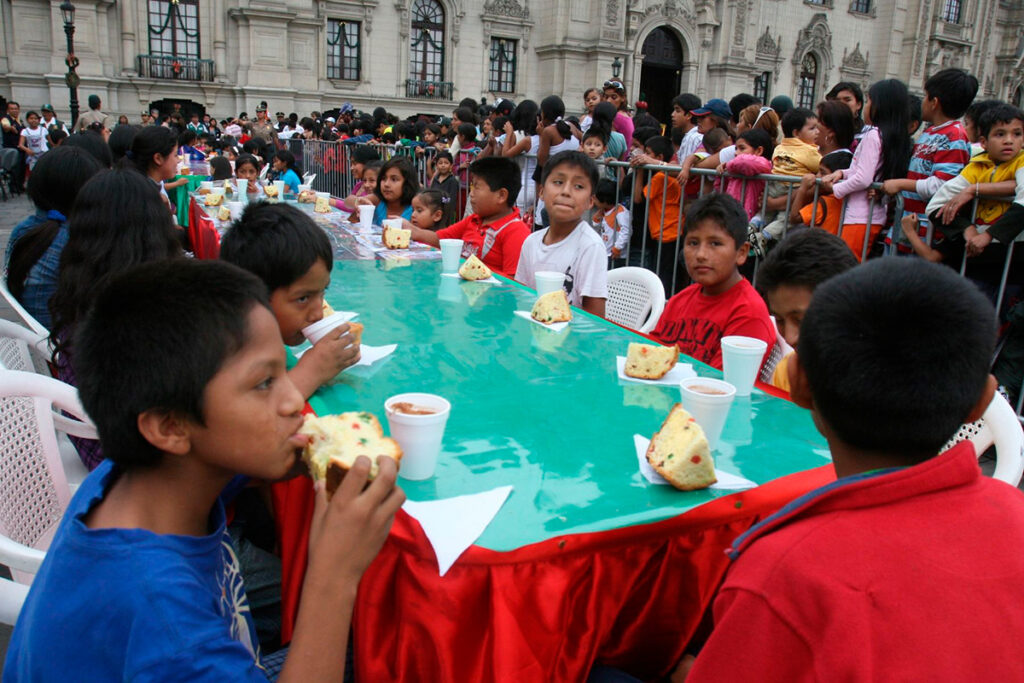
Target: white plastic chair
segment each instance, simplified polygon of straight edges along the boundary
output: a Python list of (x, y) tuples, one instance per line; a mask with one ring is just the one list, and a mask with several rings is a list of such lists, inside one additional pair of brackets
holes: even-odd
[(1024, 431), (1012, 407), (1001, 394), (996, 393), (981, 419), (976, 422), (963, 425), (957, 433), (946, 445), (943, 450), (965, 440), (969, 440), (973, 443), (978, 458), (994, 443), (996, 452), (996, 466), (992, 476), (1013, 486), (1018, 486), (1024, 474)]
[(48, 329), (32, 316), (21, 304), (8, 289), (6, 285), (6, 273), (5, 271), (0, 279), (0, 293), (7, 303), (30, 329), (39, 335), (44, 337), (48, 337), (50, 333)]
[(665, 306), (666, 300), (664, 286), (656, 274), (644, 268), (634, 267), (620, 267), (607, 272), (608, 297), (606, 304), (606, 318), (611, 321), (643, 333), (651, 332), (655, 327)]
[(46, 376), (51, 376), (48, 364), (51, 354), (48, 339), (15, 323), (5, 320), (0, 320), (0, 368), (10, 370), (33, 372)]
[[(13, 624), (34, 575), (38, 570), (71, 497), (71, 491), (57, 446), (57, 431), (94, 440), (97, 436), (96, 429), (89, 421), (73, 387), (53, 379), (27, 372), (1, 370), (0, 375), (0, 563), (11, 568), (14, 581), (0, 580), (0, 621)], [(61, 416), (58, 410), (65, 411), (74, 417)]]

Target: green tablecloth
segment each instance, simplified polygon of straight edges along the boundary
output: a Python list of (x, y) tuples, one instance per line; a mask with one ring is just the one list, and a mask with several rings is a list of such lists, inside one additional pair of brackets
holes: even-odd
[(201, 183), (210, 177), (207, 175), (193, 175), (183, 176), (179, 175), (174, 178), (175, 181), (185, 178), (189, 181), (178, 187), (169, 190), (168, 193), (170, 200), (175, 203), (178, 225), (183, 228), (187, 227), (189, 222), (188, 213), (190, 195), (198, 189)]
[[(677, 388), (619, 382), (615, 360), (638, 335), (577, 310), (570, 327), (558, 334), (514, 315), (512, 311), (531, 308), (535, 293), (513, 282), (489, 285), (442, 277), (439, 262), (421, 262), (402, 267), (387, 261), (337, 261), (326, 298), (335, 309), (356, 311), (365, 327), (364, 345), (399, 344), (395, 354), (371, 366), (351, 368), (312, 397), (310, 404), (319, 415), (358, 409), (375, 413), (386, 427), (383, 401), (398, 392), (421, 391), (443, 395), (453, 404), (436, 475), (426, 482), (399, 481), (411, 500), (427, 500), (477, 492), (508, 484), (516, 487), (504, 506), (476, 544), (500, 552), (565, 534), (598, 531), (663, 520), (732, 492), (710, 490), (686, 492), (645, 482), (638, 470), (633, 434), (653, 435), (679, 396)], [(815, 429), (808, 412), (791, 403), (755, 390), (753, 397), (734, 402), (715, 460), (718, 468), (760, 483), (829, 463), (827, 444)], [(720, 372), (693, 362), (699, 374), (720, 377)]]

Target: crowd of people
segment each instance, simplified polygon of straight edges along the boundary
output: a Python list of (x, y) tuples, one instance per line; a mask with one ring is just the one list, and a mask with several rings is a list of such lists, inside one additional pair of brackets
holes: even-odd
[[(342, 675), (346, 646), (358, 580), (380, 547), (403, 496), (387, 458), (368, 485), (369, 462), (357, 462), (329, 504), (321, 494), (311, 520), (309, 562), (291, 648), (280, 641), (280, 562), (274, 556), (272, 513), (253, 488), (239, 494), (238, 473), (270, 482), (290, 475), (302, 438), (295, 435), (305, 399), (359, 358), (359, 345), (343, 323), (287, 369), (282, 344), (301, 344), (303, 328), (320, 319), (333, 264), (331, 242), (308, 214), (283, 202), (252, 201), (223, 237), (219, 262), (195, 261), (167, 196), (183, 163), (208, 163), (214, 180), (244, 179), (255, 194), (266, 163), (294, 196), (311, 157), (288, 141), (316, 139), (344, 147), (354, 185), (331, 202), (356, 217), (361, 205), (375, 206), (374, 223), (401, 217), (414, 240), (433, 246), (454, 237), (495, 272), (533, 288), (538, 271), (561, 272), (570, 304), (604, 317), (608, 267), (642, 259), (673, 292), (650, 337), (720, 369), (722, 337), (738, 334), (767, 342), (763, 377), (810, 411), (829, 442), (839, 480), (822, 506), (809, 499), (736, 541), (734, 565), (714, 606), (715, 628), (675, 670), (673, 680), (777, 679), (868, 678), (882, 669), (906, 676), (971, 678), (980, 662), (971, 646), (944, 649), (938, 658), (914, 644), (939, 642), (968, 613), (990, 649), (985, 665), (1020, 677), (1013, 648), (1024, 624), (1018, 615), (989, 625), (973, 607), (1004, 602), (1021, 591), (1024, 502), (1012, 488), (979, 478), (973, 452), (962, 446), (936, 456), (956, 428), (989, 405), (997, 320), (990, 302), (1008, 247), (1024, 227), (1024, 113), (1003, 101), (977, 101), (978, 80), (961, 69), (944, 69), (925, 80), (921, 99), (893, 78), (868, 88), (840, 82), (813, 111), (778, 96), (766, 105), (748, 94), (707, 100), (680, 93), (668, 122), (630, 109), (623, 83), (614, 79), (584, 93), (582, 116), (570, 116), (560, 96), (483, 106), (465, 100), (449, 116), (400, 120), (380, 108), (365, 116), (351, 107), (271, 120), (262, 101), (253, 120), (145, 112), (141, 124), (111, 124), (97, 97), (71, 135), (47, 105), (21, 119), (15, 102), (1, 121), (4, 143), (24, 153), (24, 178), (36, 210), (14, 229), (7, 247), (6, 286), (50, 332), (56, 376), (77, 388), (101, 439), (75, 443), (91, 474), (73, 500), (25, 605), (4, 668), (4, 680), (45, 680), (70, 666), (112, 677), (259, 679), (269, 674), (306, 680)], [(939, 616), (931, 602), (949, 587), (931, 564), (940, 535), (956, 558), (957, 609)], [(876, 553), (863, 565), (836, 558), (851, 537), (860, 545), (902, 544), (917, 561), (911, 574), (897, 557)], [(1008, 542), (997, 580), (970, 563), (997, 530)], [(1020, 331), (998, 378), (1014, 394), (1022, 381)], [(866, 651), (847, 652), (819, 610), (852, 627)], [(949, 507), (962, 506), (981, 533), (950, 532)], [(630, 680), (625, 673), (595, 669), (594, 680)], [(965, 253), (980, 289), (958, 273)], [(905, 258), (870, 259), (886, 247)], [(752, 281), (750, 253), (761, 259)]]

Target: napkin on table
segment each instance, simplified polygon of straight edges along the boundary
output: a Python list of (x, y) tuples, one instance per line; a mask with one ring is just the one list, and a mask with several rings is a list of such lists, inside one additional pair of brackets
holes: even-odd
[(530, 311), (517, 310), (513, 313), (518, 316), (543, 327), (555, 331), (560, 331), (569, 325), (569, 322), (542, 323), (532, 318)]
[[(638, 434), (634, 434), (634, 443), (640, 471), (642, 475), (649, 483), (662, 485), (670, 485), (670, 483), (658, 474), (647, 460), (646, 453), (651, 440)], [(708, 488), (719, 490), (744, 490), (756, 487), (756, 483), (740, 476), (724, 472), (716, 467), (715, 472), (718, 481)]]
[(620, 380), (645, 384), (657, 384), (673, 386), (678, 386), (680, 382), (684, 379), (698, 376), (690, 363), (678, 363), (665, 375), (659, 379), (644, 379), (627, 376), (624, 371), (626, 360), (626, 356), (617, 356), (617, 373)]
[[(465, 280), (468, 282), (478, 282), (488, 284), (501, 284), (499, 280), (497, 280), (493, 275), (486, 278), (478, 280)], [(457, 278), (462, 279), (458, 273), (442, 273), (442, 277), (453, 278)]]

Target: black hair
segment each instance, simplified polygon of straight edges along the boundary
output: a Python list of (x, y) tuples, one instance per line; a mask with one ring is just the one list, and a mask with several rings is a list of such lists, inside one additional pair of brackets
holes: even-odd
[(747, 231), (749, 219), (745, 210), (738, 200), (727, 194), (716, 192), (712, 192), (697, 199), (687, 211), (683, 225), (683, 233), (684, 239), (690, 230), (696, 229), (705, 221), (712, 221), (721, 229), (731, 236), (737, 249), (741, 248), (747, 241)]
[(642, 127), (655, 127), (660, 133), (661, 129), (661, 123), (652, 115), (645, 112), (639, 112), (632, 118), (635, 128)]
[(242, 154), (235, 160), (235, 173), (243, 165), (252, 165), (259, 174), (261, 169), (261, 165), (258, 159), (254, 156), (250, 154)]
[(377, 150), (370, 146), (362, 145), (364, 146), (356, 146), (351, 152), (350, 156), (351, 162), (365, 164), (371, 161), (376, 161), (380, 160), (380, 155)]
[(499, 132), (503, 130), (506, 123), (510, 120), (508, 116), (504, 115), (497, 115), (493, 121), (492, 128), (492, 134)]
[(756, 283), (758, 290), (767, 294), (782, 286), (803, 287), (813, 291), (821, 283), (856, 266), (858, 262), (848, 245), (840, 238), (822, 229), (792, 231), (769, 253), (758, 269)]
[(253, 273), (261, 279), (271, 294), (278, 289), (290, 286), (305, 275), (317, 261), (323, 262), (329, 272), (333, 266), (333, 253), (328, 236), (306, 213), (290, 205), (278, 203), (255, 202), (248, 205), (241, 216), (224, 236), (221, 243), (220, 258)]
[(667, 137), (659, 135), (655, 135), (648, 138), (644, 143), (645, 147), (649, 149), (653, 156), (660, 158), (663, 161), (671, 161), (674, 155), (674, 148), (670, 139)]
[[(247, 315), (257, 305), (269, 308), (266, 290), (257, 278), (224, 262), (177, 259), (138, 265), (114, 277), (98, 292), (95, 304), (78, 329), (74, 341), (74, 368), (81, 402), (97, 428), (104, 455), (124, 470), (156, 466), (162, 461), (162, 452), (141, 435), (137, 425), (139, 415), (147, 411), (157, 411), (204, 424), (204, 389), (228, 359), (245, 345), (249, 335)], [(111, 349), (127, 349), (128, 353), (112, 353)]]
[(922, 120), (922, 98), (915, 94), (909, 92), (908, 97), (908, 128), (908, 135), (914, 135), (920, 127)]
[(822, 166), (824, 166), (832, 172), (849, 168), (852, 162), (853, 154), (844, 150), (838, 150), (823, 156), (819, 163)]
[(154, 163), (153, 158), (157, 153), (165, 157), (175, 153), (178, 147), (177, 137), (171, 129), (160, 126), (147, 126), (137, 133), (132, 142), (130, 158), (131, 164), (144, 175), (148, 175), (150, 165)]
[(509, 207), (514, 206), (522, 185), (520, 170), (518, 166), (512, 159), (492, 156), (477, 159), (471, 163), (468, 170), (471, 175), (485, 182), (491, 191), (496, 192), (504, 188), (508, 192), (507, 203)]
[(632, 138), (644, 146), (648, 140), (652, 138), (660, 135), (660, 130), (656, 127), (636, 127), (633, 131)]
[(600, 175), (596, 162), (581, 151), (567, 150), (558, 153), (551, 157), (544, 166), (541, 182), (545, 183), (550, 174), (559, 166), (568, 166), (580, 169), (586, 174), (590, 181), (591, 194), (595, 193)]
[(131, 147), (134, 138), (142, 128), (142, 126), (136, 125), (118, 125), (111, 133), (108, 139), (108, 145), (110, 149), (113, 162), (119, 162), (126, 154)]
[[(95, 158), (82, 149), (63, 145), (40, 155), (27, 184), (27, 194), (39, 211), (56, 211), (67, 217), (80, 190), (89, 180), (103, 168)], [(61, 222), (52, 217), (31, 228), (16, 241), (10, 249), (7, 279), (7, 287), (16, 298), (21, 298), (30, 271), (50, 247), (60, 230)]]
[(281, 149), (276, 152), (276, 159), (284, 163), (288, 169), (296, 171), (296, 162), (294, 154), (290, 151), (285, 149)]
[[(595, 107), (592, 116), (591, 128), (597, 126), (601, 129), (605, 130), (611, 139), (611, 134), (614, 129), (614, 121), (618, 113), (616, 107), (609, 102), (601, 101)], [(626, 144), (630, 143), (627, 139)]]
[(818, 413), (840, 441), (858, 449), (888, 454), (910, 464), (933, 457), (965, 420), (986, 385), (996, 337), (996, 323), (992, 305), (974, 284), (949, 268), (920, 259), (876, 259), (837, 276), (818, 287), (801, 325), (798, 353)]
[(432, 189), (422, 189), (416, 196), (425, 204), (430, 208), (436, 210), (445, 211), (445, 199), (444, 195), (440, 190)]
[(211, 173), (211, 180), (216, 181), (220, 181), (232, 178), (234, 174), (230, 163), (226, 157), (217, 156), (211, 159), (209, 164)]
[(813, 118), (817, 118), (816, 113), (809, 109), (797, 107), (787, 112), (783, 116), (780, 123), (782, 131), (784, 137), (789, 138), (795, 137), (797, 133), (806, 125), (807, 121)]
[(717, 126), (704, 134), (702, 138), (702, 144), (707, 152), (712, 153), (720, 151), (722, 147), (726, 145), (731, 141), (728, 132), (724, 129)]
[(383, 164), (379, 173), (375, 194), (381, 202), (385, 202), (381, 189), (380, 179), (392, 168), (399, 170), (403, 178), (402, 192), (398, 202), (404, 207), (410, 206), (412, 198), (418, 193), (420, 188), (415, 169), (408, 157), (402, 156), (394, 156)]
[(58, 354), (67, 353), (72, 342), (72, 333), (105, 282), (118, 273), (132, 266), (149, 261), (170, 259), (182, 255), (178, 232), (155, 184), (130, 168), (100, 172), (82, 187), (74, 203), (68, 223), (68, 240), (61, 254), (57, 287), (49, 303), (52, 319), (50, 339), (53, 345), (55, 362)]
[(256, 139), (251, 139), (242, 144), (242, 149), (244, 153), (255, 156), (262, 156), (263, 151), (261, 142)]
[[(55, 126), (48, 132), (49, 135), (51, 147), (55, 147), (61, 144), (69, 135), (63, 130)], [(127, 128), (127, 126), (121, 126), (121, 128)]]
[(774, 143), (767, 131), (760, 128), (753, 128), (742, 133), (738, 138), (746, 141), (753, 149), (762, 148), (762, 156), (767, 159), (771, 160), (774, 147)]
[(971, 104), (979, 88), (979, 82), (975, 77), (963, 69), (953, 68), (947, 68), (935, 73), (924, 82), (924, 90), (927, 97), (938, 99), (939, 105), (944, 115), (950, 118), (960, 118)]
[(850, 91), (853, 95), (855, 99), (859, 104), (863, 104), (864, 100), (863, 90), (855, 82), (843, 81), (838, 83), (830, 89), (826, 95), (826, 99), (837, 99), (839, 94), (843, 91)]
[(836, 143), (841, 148), (849, 149), (854, 140), (855, 122), (853, 114), (847, 106), (841, 102), (833, 99), (823, 101), (817, 105), (818, 120), (834, 134)]
[(111, 168), (113, 161), (111, 149), (101, 134), (87, 130), (69, 136), (62, 146), (63, 147), (79, 148), (87, 152), (105, 168)]
[(1004, 103), (1000, 100), (990, 99), (988, 100), (976, 100), (968, 107), (963, 116), (964, 119), (970, 119), (976, 125), (979, 123), (980, 119), (987, 110), (995, 106)]
[(198, 139), (197, 134), (192, 129), (186, 129), (178, 135), (178, 146), (191, 145)]
[(731, 98), (728, 103), (732, 113), (731, 120), (734, 125), (738, 123), (739, 119), (739, 115), (742, 110), (751, 105), (761, 103), (761, 99), (749, 93), (740, 93)]
[(612, 180), (607, 178), (603, 178), (598, 181), (594, 194), (596, 199), (603, 204), (615, 205), (617, 198), (617, 184)]
[(540, 109), (538, 104), (534, 100), (526, 99), (519, 103), (515, 108), (512, 114), (511, 119), (514, 130), (522, 132), (528, 135), (533, 135), (536, 131)]
[(495, 107), (489, 104), (481, 104), (477, 109), (477, 115), (480, 120), (487, 118), (495, 111)]
[(672, 98), (672, 105), (678, 106), (685, 112), (690, 112), (695, 109), (700, 109), (702, 106), (702, 102), (699, 97), (691, 93), (683, 93)]
[(596, 127), (592, 126), (582, 135), (582, 140), (584, 143), (587, 139), (596, 138), (600, 139), (603, 145), (607, 146), (609, 139), (608, 132), (601, 127)]
[(1004, 123), (1012, 123), (1015, 119), (1024, 123), (1024, 113), (1018, 108), (1012, 105), (1005, 103), (1000, 103), (987, 109), (976, 123), (979, 133), (983, 137), (988, 137), (993, 126)]
[(459, 108), (467, 108), (472, 111), (476, 111), (479, 105), (476, 100), (470, 97), (464, 97), (459, 104)]
[(468, 141), (475, 142), (477, 134), (477, 130), (474, 124), (470, 123), (460, 123), (457, 129), (457, 134), (463, 137)]
[(406, 139), (413, 140), (416, 136), (416, 129), (414, 124), (404, 121), (396, 124), (395, 129), (397, 136), (401, 139)]
[(461, 123), (470, 123), (475, 125), (477, 118), (473, 111), (476, 108), (474, 104), (472, 108), (461, 106), (457, 108), (453, 111), (453, 117), (457, 117)]
[(449, 151), (445, 150), (441, 150), (435, 153), (434, 160), (435, 162), (440, 159), (446, 159), (450, 162), (454, 162), (453, 156)]
[(673, 145), (677, 147), (681, 145), (682, 140), (684, 136), (682, 129), (678, 127), (673, 127), (669, 132), (668, 136), (672, 141)]
[(435, 123), (429, 123), (423, 126), (423, 131), (429, 131), (438, 137), (441, 135), (441, 131), (440, 126)]
[(381, 142), (385, 144), (393, 144), (397, 142), (397, 137), (394, 131), (385, 131), (380, 137)]
[(877, 179), (882, 181), (894, 178), (905, 178), (913, 149), (913, 142), (909, 133), (909, 110), (908, 91), (906, 85), (898, 79), (886, 79), (874, 83), (869, 90), (871, 105), (869, 113), (872, 125), (877, 128), (881, 138), (881, 165)]

